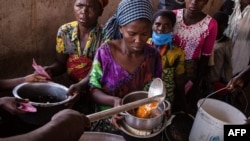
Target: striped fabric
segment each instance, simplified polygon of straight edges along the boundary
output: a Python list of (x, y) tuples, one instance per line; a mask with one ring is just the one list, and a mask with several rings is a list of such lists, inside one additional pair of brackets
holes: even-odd
[(116, 13), (109, 19), (104, 28), (104, 30), (106, 33), (105, 39), (120, 39), (121, 37), (121, 35), (119, 31), (119, 25), (122, 26), (139, 19), (144, 18), (149, 20), (152, 21), (153, 9), (152, 5), (150, 0), (122, 0), (119, 4)]

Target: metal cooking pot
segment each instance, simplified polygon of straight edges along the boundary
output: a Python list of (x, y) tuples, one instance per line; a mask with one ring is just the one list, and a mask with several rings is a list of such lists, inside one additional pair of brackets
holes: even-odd
[[(158, 113), (155, 117), (149, 118), (140, 118), (133, 115), (130, 112), (126, 111), (124, 115), (125, 115), (125, 122), (130, 126), (136, 129), (143, 130), (150, 130), (155, 128), (161, 124), (163, 120), (166, 115), (165, 113), (170, 110), (170, 103), (166, 101), (166, 103), (163, 102), (158, 105), (157, 109), (153, 109), (158, 111), (156, 112)], [(122, 100), (122, 104), (126, 104), (137, 100), (143, 99), (148, 97), (148, 92), (146, 91), (138, 91), (130, 93), (129, 94), (125, 96)]]
[(24, 99), (29, 99), (31, 105), (32, 105), (37, 108), (37, 112), (31, 113), (27, 113), (19, 116), (23, 121), (32, 124), (37, 125), (41, 125), (45, 124), (49, 121), (50, 121), (52, 116), (59, 111), (64, 109), (66, 108), (65, 103), (67, 103), (71, 98), (72, 97), (67, 97), (66, 94), (68, 90), (68, 88), (62, 85), (56, 83), (50, 82), (37, 82), (33, 83), (23, 83), (18, 85), (12, 90), (14, 97)]

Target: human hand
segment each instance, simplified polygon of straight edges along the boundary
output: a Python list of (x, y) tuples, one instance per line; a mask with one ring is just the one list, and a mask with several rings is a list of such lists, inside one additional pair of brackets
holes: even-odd
[(29, 101), (26, 99), (20, 99), (13, 97), (4, 97), (0, 98), (0, 106), (5, 110), (14, 115), (27, 113), (27, 111), (19, 108), (17, 108), (21, 105), (18, 103), (26, 103)]
[[(120, 127), (119, 123), (123, 118), (124, 120), (124, 116), (119, 114), (116, 114), (115, 116), (114, 114), (110, 120), (111, 124), (114, 125), (118, 130)], [(120, 106), (121, 102), (121, 98), (117, 97), (115, 97), (114, 100), (114, 107)]]
[(72, 107), (74, 103), (75, 103), (80, 99), (81, 89), (82, 89), (80, 84), (78, 83), (74, 84), (72, 84), (69, 88), (66, 95), (69, 96), (71, 96), (72, 97), (69, 102), (66, 103), (66, 106)]
[(25, 78), (25, 82), (44, 82), (48, 81), (46, 77), (35, 73), (33, 74), (31, 74), (24, 77)]
[[(85, 129), (85, 127), (90, 127), (90, 120), (84, 115), (74, 110), (70, 109), (65, 109), (61, 111), (60, 111), (53, 116), (51, 120), (52, 123), (58, 125), (58, 126), (67, 127), (67, 134), (69, 134), (68, 136), (72, 138), (72, 139), (69, 140), (78, 140), (78, 139), (83, 133)], [(73, 139), (74, 138), (76, 139)]]
[(247, 120), (247, 124), (250, 124), (250, 117), (248, 117)]
[(110, 120), (111, 124), (117, 129), (121, 128), (120, 127), (120, 123), (123, 118), (124, 120), (124, 115), (116, 114), (117, 115), (113, 115)]
[(228, 82), (227, 86), (228, 90), (230, 90), (232, 92), (238, 91), (243, 88), (244, 84), (244, 81), (240, 78), (242, 77), (237, 77), (237, 76), (233, 78)]

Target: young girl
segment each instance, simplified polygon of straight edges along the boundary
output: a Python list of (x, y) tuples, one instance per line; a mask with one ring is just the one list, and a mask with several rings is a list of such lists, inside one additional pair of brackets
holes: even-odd
[[(153, 20), (153, 24), (152, 28), (153, 30), (152, 37), (149, 41), (160, 53), (162, 57), (162, 66), (163, 70), (162, 79), (165, 84), (166, 90), (167, 91), (166, 95), (166, 99), (173, 104), (173, 110), (184, 110), (184, 103), (185, 105), (184, 96), (184, 51), (175, 44), (173, 44), (172, 39), (172, 33), (174, 25), (176, 21), (176, 19), (175, 15), (172, 11), (164, 10), (158, 10), (154, 15)], [(175, 104), (180, 104), (178, 105)]]
[(185, 0), (186, 8), (182, 9), (172, 10), (176, 15), (176, 23), (174, 27), (173, 34), (174, 42), (184, 50), (185, 54), (185, 81), (188, 83), (192, 83), (193, 85), (186, 95), (187, 102), (189, 107), (193, 109), (193, 115), (196, 112), (198, 99), (204, 97), (202, 89), (203, 82), (207, 75), (209, 70), (208, 61), (212, 53), (213, 47), (216, 39), (217, 31), (217, 22), (210, 16), (202, 11), (205, 6), (208, 2), (208, 0)]

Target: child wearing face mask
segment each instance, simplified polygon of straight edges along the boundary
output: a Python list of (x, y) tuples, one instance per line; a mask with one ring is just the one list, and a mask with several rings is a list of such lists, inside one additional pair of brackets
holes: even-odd
[(184, 80), (184, 51), (175, 44), (173, 42), (172, 33), (176, 20), (175, 14), (171, 11), (167, 10), (159, 10), (155, 14), (154, 13), (152, 30), (153, 30), (152, 34), (152, 38), (150, 38), (148, 42), (158, 49), (162, 57), (162, 66), (163, 70), (162, 79), (165, 85), (167, 91), (166, 96), (166, 100), (168, 100), (173, 106), (173, 111), (177, 111), (184, 110), (185, 112), (185, 105), (184, 94), (185, 92), (184, 87), (185, 89)]

